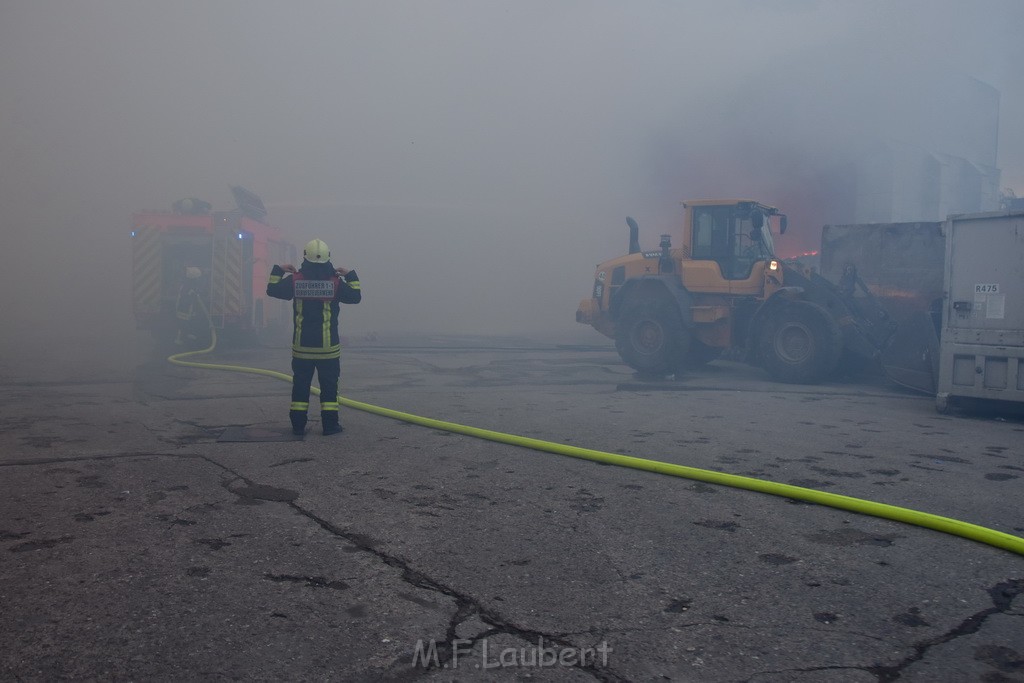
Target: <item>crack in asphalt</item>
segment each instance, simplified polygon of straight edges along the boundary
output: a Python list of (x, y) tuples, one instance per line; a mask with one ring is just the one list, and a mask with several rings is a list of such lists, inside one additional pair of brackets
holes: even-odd
[(205, 456), (197, 454), (157, 452), (147, 451), (145, 452), (133, 452), (104, 455), (100, 454), (29, 459), (0, 462), (0, 467), (15, 467), (54, 464), (95, 460), (108, 460), (156, 457), (187, 458), (209, 460)]
[[(771, 631), (773, 627), (765, 627), (714, 618), (710, 621), (700, 621), (672, 624), (671, 627), (681, 629), (696, 627), (708, 627), (757, 631)], [(849, 629), (839, 629), (809, 626), (805, 627), (792, 626), (788, 627), (791, 632), (804, 631), (814, 634), (822, 633), (833, 634), (843, 634), (880, 642), (888, 642), (887, 638)], [(609, 630), (620, 632), (628, 632), (628, 629), (609, 628)], [(638, 631), (650, 631), (659, 629), (634, 629)]]
[(790, 674), (807, 673), (825, 671), (858, 671), (870, 673), (874, 673), (870, 668), (859, 666), (846, 666), (834, 665), (832, 666), (822, 666), (790, 669), (766, 671), (756, 672), (750, 675), (746, 680), (749, 683), (754, 677), (781, 674)]
[(959, 638), (977, 633), (989, 617), (999, 614), (1009, 614), (1013, 606), (1013, 601), (1024, 592), (1024, 579), (1011, 579), (999, 583), (987, 590), (992, 600), (992, 607), (981, 610), (969, 616), (954, 627), (944, 633), (912, 645), (913, 652), (893, 665), (852, 666), (825, 666), (755, 672), (745, 680), (750, 681), (759, 676), (841, 670), (859, 671), (873, 675), (879, 683), (888, 683), (900, 679), (906, 669), (924, 659), (932, 648), (948, 643)]
[(263, 578), (275, 582), (283, 582), (300, 583), (309, 587), (328, 588), (338, 590), (344, 590), (350, 587), (348, 584), (341, 580), (329, 580), (324, 577), (320, 576), (309, 577), (305, 576), (266, 573)]
[(994, 586), (987, 591), (992, 599), (992, 606), (969, 616), (956, 626), (945, 633), (913, 645), (913, 652), (895, 665), (867, 667), (864, 670), (875, 675), (880, 683), (886, 683), (898, 679), (906, 668), (923, 659), (932, 648), (978, 632), (988, 618), (994, 615), (1008, 613), (1012, 608), (1014, 599), (1024, 593), (1024, 579), (1009, 579)]
[[(424, 673), (437, 668), (445, 669), (454, 659), (453, 644), (457, 641), (462, 644), (473, 645), (487, 637), (504, 634), (532, 643), (542, 639), (555, 646), (578, 651), (580, 646), (557, 635), (519, 626), (493, 609), (487, 608), (476, 599), (415, 569), (402, 559), (378, 549), (372, 538), (357, 532), (347, 531), (297, 504), (294, 500), (296, 496), (272, 496), (265, 499), (284, 503), (332, 535), (344, 539), (362, 551), (370, 553), (384, 564), (399, 571), (400, 579), (414, 587), (443, 595), (452, 599), (456, 608), (448, 624), (444, 642), (437, 644), (439, 666), (424, 666)], [(630, 680), (607, 667), (584, 662), (574, 663), (571, 668), (588, 674), (602, 683), (620, 683)], [(230, 468), (206, 456), (201, 456), (204, 460), (236, 477), (232, 482), (221, 482), (226, 490), (240, 496), (240, 490), (229, 487), (235, 481), (242, 481), (247, 485), (246, 492), (267, 490), (277, 493), (278, 489), (257, 484)], [(457, 628), (474, 616), (492, 627), (470, 638), (458, 638)], [(306, 581), (305, 577), (282, 577), (282, 580)]]
[[(358, 533), (344, 530), (298, 505), (293, 501), (287, 501), (288, 505), (332, 535), (345, 539), (360, 549), (373, 555), (386, 565), (398, 570), (402, 580), (414, 587), (442, 594), (454, 600), (456, 608), (449, 622), (444, 643), (437, 643), (439, 667), (443, 669), (454, 659), (453, 644), (457, 640), (471, 646), (492, 635), (505, 634), (532, 643), (543, 640), (562, 648), (578, 650), (580, 646), (557, 635), (519, 626), (493, 609), (487, 608), (476, 599), (413, 568), (405, 560), (378, 549), (370, 538)], [(617, 683), (630, 680), (605, 666), (587, 663), (578, 663), (570, 667), (586, 673), (603, 683)], [(458, 626), (474, 616), (492, 627), (470, 638), (459, 639), (457, 633)], [(426, 671), (436, 667), (425, 667)]]

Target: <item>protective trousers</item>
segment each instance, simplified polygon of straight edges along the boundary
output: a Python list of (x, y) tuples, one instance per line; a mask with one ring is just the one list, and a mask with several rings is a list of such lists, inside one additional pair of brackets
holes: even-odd
[(319, 383), (322, 427), (324, 434), (333, 434), (341, 431), (338, 409), (338, 386), (340, 374), (340, 358), (315, 360), (292, 358), (293, 381), (290, 416), (294, 434), (303, 434), (306, 425), (311, 385), (315, 373)]

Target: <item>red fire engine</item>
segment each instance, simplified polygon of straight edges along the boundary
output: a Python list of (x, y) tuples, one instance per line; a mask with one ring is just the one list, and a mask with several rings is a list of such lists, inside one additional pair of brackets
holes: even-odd
[[(210, 203), (196, 199), (185, 199), (175, 202), (170, 212), (144, 211), (132, 215), (133, 263), (133, 308), (139, 329), (152, 329), (158, 338), (171, 339), (181, 317), (179, 308), (183, 287), (193, 288), (219, 335), (238, 342), (258, 338), (264, 330), (288, 323), (290, 314), (286, 303), (265, 296), (268, 273), (273, 264), (295, 262), (295, 247), (284, 240), (279, 229), (266, 223), (266, 209), (258, 196), (240, 187), (231, 187), (237, 208), (227, 211), (213, 211)], [(206, 314), (200, 310), (201, 324), (206, 325)]]

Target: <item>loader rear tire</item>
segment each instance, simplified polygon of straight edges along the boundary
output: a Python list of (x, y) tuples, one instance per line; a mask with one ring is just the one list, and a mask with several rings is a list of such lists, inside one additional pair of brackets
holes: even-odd
[(631, 304), (623, 312), (616, 326), (616, 348), (625, 363), (640, 373), (654, 375), (672, 374), (682, 366), (689, 346), (689, 339), (678, 311), (670, 302), (653, 300)]
[(772, 378), (781, 382), (797, 384), (816, 384), (827, 378), (835, 369), (843, 350), (843, 337), (839, 326), (826, 310), (815, 304), (803, 301), (797, 301), (782, 305), (768, 317), (759, 334), (759, 350), (762, 364)]

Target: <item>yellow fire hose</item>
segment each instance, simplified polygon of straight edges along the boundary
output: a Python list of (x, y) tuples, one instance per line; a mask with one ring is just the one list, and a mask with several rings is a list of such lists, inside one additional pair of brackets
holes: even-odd
[[(435, 429), (566, 456), (758, 492), (835, 508), (918, 526), (969, 539), (1024, 556), (1024, 538), (966, 522), (925, 512), (807, 488), (653, 460), (605, 452), (452, 423), (402, 412), (340, 397), (339, 404), (355, 409)], [(271, 370), (241, 366), (186, 361), (182, 358), (213, 352), (216, 345), (216, 334), (211, 327), (212, 339), (209, 348), (172, 355), (167, 360), (176, 365), (263, 375), (288, 382), (292, 381), (291, 375)], [(312, 393), (319, 395), (319, 389), (312, 386)]]

